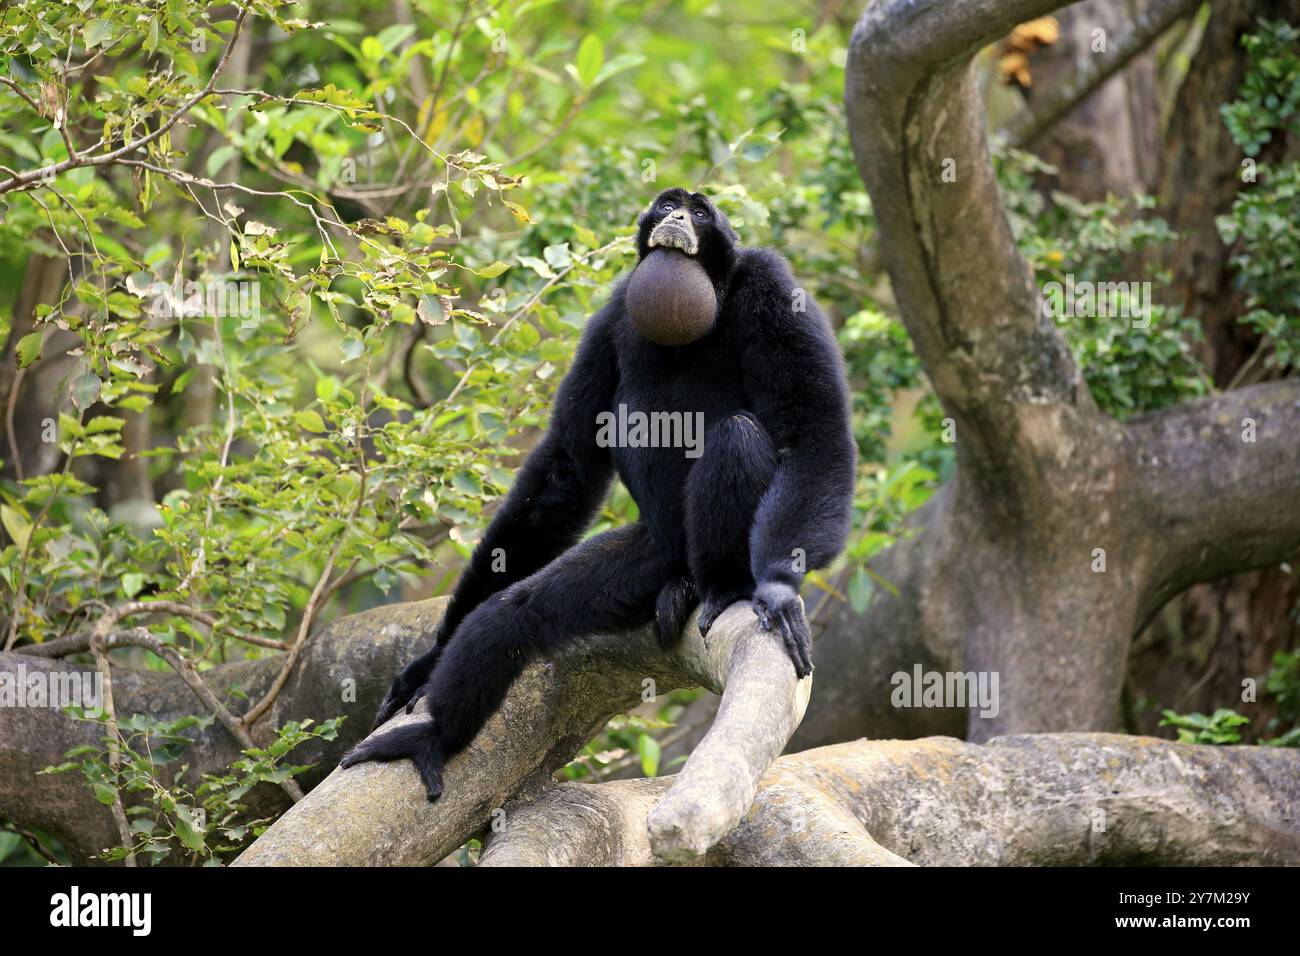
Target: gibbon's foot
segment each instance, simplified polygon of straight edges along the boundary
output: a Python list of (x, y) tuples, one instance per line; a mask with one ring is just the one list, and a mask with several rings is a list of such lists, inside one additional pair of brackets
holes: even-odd
[(425, 786), (429, 802), (436, 801), (443, 793), (443, 759), (431, 722), (423, 721), (416, 724), (405, 725), (378, 735), (373, 735), (352, 748), (341, 760), (339, 766), (346, 769), (360, 763), (372, 761), (385, 762), (408, 758), (412, 760)]
[(750, 601), (763, 629), (779, 631), (798, 678), (802, 679), (812, 673), (811, 648), (811, 634), (797, 590), (784, 582), (770, 581), (759, 585)]
[(656, 602), (655, 614), (656, 624), (656, 636), (660, 646), (666, 652), (671, 651), (681, 639), (682, 631), (688, 618), (698, 602), (698, 595), (694, 584), (688, 576), (680, 576), (670, 580), (660, 589)]
[(701, 603), (701, 609), (697, 622), (697, 626), (702, 636), (707, 637), (708, 632), (721, 614), (735, 602), (747, 599), (748, 595), (736, 592), (724, 592), (716, 594), (710, 593), (705, 595)]

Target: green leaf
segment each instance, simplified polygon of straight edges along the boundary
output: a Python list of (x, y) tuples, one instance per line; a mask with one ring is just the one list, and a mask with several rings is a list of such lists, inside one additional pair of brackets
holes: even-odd
[(145, 575), (141, 573), (133, 572), (121, 575), (121, 583), (124, 594), (128, 599), (136, 596), (143, 588), (145, 581)]
[(206, 163), (206, 172), (209, 177), (215, 177), (225, 164), (239, 153), (234, 146), (227, 144), (216, 149), (208, 155)]
[(8, 505), (0, 505), (0, 521), (11, 538), (20, 549), (25, 549), (31, 532), (32, 526), (31, 522), (23, 512)]
[(453, 478), (452, 483), (455, 488), (464, 494), (475, 497), (483, 496), (483, 486), (477, 475), (467, 471), (460, 471)]
[(848, 596), (854, 612), (860, 615), (865, 612), (869, 604), (874, 588), (873, 582), (864, 567), (858, 567), (851, 578), (848, 587)]
[(125, 424), (124, 420), (108, 416), (95, 416), (84, 427), (84, 435), (90, 435), (107, 432), (121, 431)]
[(438, 297), (427, 295), (422, 295), (419, 301), (417, 312), (421, 321), (428, 325), (436, 326), (444, 324), (448, 318), (447, 312), (444, 308)]
[(494, 278), (500, 275), (510, 268), (509, 263), (498, 260), (489, 265), (477, 270), (471, 270), (476, 275), (485, 278)]
[(338, 379), (332, 376), (323, 376), (315, 380), (315, 393), (318, 399), (325, 402), (331, 402), (336, 398), (339, 392), (340, 385)]
[(189, 849), (197, 853), (205, 850), (204, 830), (199, 821), (198, 815), (190, 808), (178, 805), (176, 811), (177, 834), (183, 844)]
[(661, 754), (661, 747), (657, 740), (649, 734), (641, 734), (638, 739), (638, 750), (640, 757), (643, 774), (647, 777), (653, 777), (657, 775)]
[(95, 19), (86, 24), (82, 29), (83, 39), (88, 50), (100, 45), (107, 46), (112, 38), (113, 27), (110, 21), (99, 19)]
[(97, 401), (100, 395), (102, 383), (98, 376), (91, 372), (87, 372), (75, 378), (72, 383), (70, 393), (73, 404), (79, 411), (83, 411)]
[(22, 337), (17, 344), (16, 349), (20, 368), (25, 368), (33, 363), (40, 355), (43, 338), (43, 332), (35, 331)]
[(345, 361), (351, 361), (360, 357), (365, 351), (365, 343), (355, 331), (351, 331), (343, 340), (340, 346), (344, 357)]
[(320, 433), (326, 431), (326, 426), (324, 421), (319, 413), (313, 410), (308, 409), (296, 413), (295, 419), (299, 426), (308, 431), (316, 433)]
[(594, 34), (589, 34), (580, 44), (575, 62), (575, 66), (578, 77), (583, 87), (588, 88), (593, 85), (604, 61), (604, 54), (603, 45), (598, 37)]

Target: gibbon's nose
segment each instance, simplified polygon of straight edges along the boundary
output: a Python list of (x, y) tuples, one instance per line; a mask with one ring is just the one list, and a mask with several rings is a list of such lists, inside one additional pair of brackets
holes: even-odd
[(678, 209), (669, 214), (668, 219), (673, 220), (685, 221), (687, 217), (684, 210)]

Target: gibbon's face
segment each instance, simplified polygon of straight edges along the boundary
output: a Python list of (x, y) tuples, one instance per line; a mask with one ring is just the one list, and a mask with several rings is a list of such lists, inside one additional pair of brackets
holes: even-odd
[(656, 248), (672, 248), (696, 258), (715, 279), (723, 277), (735, 261), (738, 238), (724, 214), (702, 193), (689, 193), (682, 188), (670, 188), (659, 194), (638, 220), (638, 252), (641, 259)]

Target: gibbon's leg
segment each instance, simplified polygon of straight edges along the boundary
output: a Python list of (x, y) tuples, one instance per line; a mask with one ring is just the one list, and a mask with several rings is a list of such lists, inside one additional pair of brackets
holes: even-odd
[(750, 567), (749, 539), (757, 507), (777, 468), (777, 452), (768, 433), (750, 412), (738, 411), (716, 421), (706, 434), (702, 456), (693, 466), (685, 485), (686, 525), (689, 564), (702, 606), (697, 626), (705, 635), (719, 614), (736, 601), (750, 598), (756, 585)]
[(423, 690), (433, 722), (408, 725), (370, 737), (344, 756), (343, 767), (366, 761), (412, 758), (433, 801), (442, 793), (442, 769), (447, 759), (464, 749), (500, 705), (508, 689), (530, 660), (552, 656), (558, 649), (586, 635), (647, 624), (654, 619), (657, 596), (680, 563), (641, 523), (605, 532), (575, 546), (547, 566), (487, 599), (465, 617), (458, 627), (455, 640), (446, 645)]

